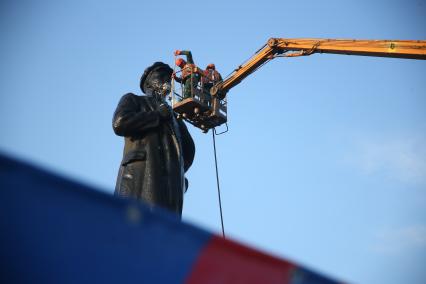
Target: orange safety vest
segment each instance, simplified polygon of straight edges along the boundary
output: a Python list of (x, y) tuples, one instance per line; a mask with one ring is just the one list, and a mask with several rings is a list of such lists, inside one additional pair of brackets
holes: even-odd
[(202, 79), (204, 84), (207, 83), (215, 83), (221, 80), (221, 77), (218, 71), (212, 69), (208, 69), (204, 71), (204, 75)]

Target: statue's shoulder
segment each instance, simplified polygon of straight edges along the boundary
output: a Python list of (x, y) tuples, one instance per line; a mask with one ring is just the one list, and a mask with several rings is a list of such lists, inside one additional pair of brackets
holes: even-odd
[(124, 94), (121, 98), (121, 100), (135, 100), (136, 98), (136, 101), (139, 96), (132, 93), (128, 93)]
[(141, 101), (141, 99), (140, 99), (142, 96), (137, 95), (133, 93), (127, 93), (123, 95), (120, 100), (120, 104), (129, 104), (127, 103), (135, 104), (139, 104)]
[(130, 107), (134, 108), (151, 109), (153, 108), (153, 102), (152, 102), (150, 97), (148, 96), (142, 95), (138, 95), (131, 93), (127, 93), (121, 97), (119, 104), (119, 107)]

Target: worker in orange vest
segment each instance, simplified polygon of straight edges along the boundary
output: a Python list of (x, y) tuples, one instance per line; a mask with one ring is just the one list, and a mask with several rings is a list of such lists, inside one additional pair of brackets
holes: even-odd
[(203, 102), (208, 104), (209, 101), (210, 103), (211, 98), (210, 94), (210, 90), (214, 84), (218, 83), (218, 82), (222, 81), (222, 77), (220, 73), (215, 69), (215, 64), (211, 63), (207, 65), (206, 69), (203, 74), (202, 81), (204, 96)]
[(175, 62), (177, 66), (181, 68), (182, 74), (180, 78), (173, 72), (173, 77), (178, 83), (183, 83), (184, 87), (183, 94), (183, 99), (189, 98), (194, 96), (202, 73), (197, 67), (194, 63), (191, 52), (184, 50), (180, 51), (179, 49), (174, 52), (175, 56), (182, 55), (186, 55), (187, 61), (181, 58), (177, 58)]

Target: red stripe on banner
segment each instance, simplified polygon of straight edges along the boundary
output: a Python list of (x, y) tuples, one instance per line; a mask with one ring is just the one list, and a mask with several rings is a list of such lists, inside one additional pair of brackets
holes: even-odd
[(268, 255), (239, 244), (235, 242), (227, 240), (215, 235), (202, 251), (190, 274), (185, 283), (190, 284), (197, 284), (201, 283), (206, 284), (212, 283), (235, 284), (252, 284), (265, 283), (290, 284), (292, 274), (296, 267), (294, 264)]

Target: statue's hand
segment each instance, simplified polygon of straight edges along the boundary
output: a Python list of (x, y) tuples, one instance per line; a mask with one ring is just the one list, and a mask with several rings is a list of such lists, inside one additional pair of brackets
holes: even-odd
[(189, 182), (187, 178), (185, 176), (184, 180), (185, 180), (184, 187), (184, 191), (186, 194), (186, 190), (187, 191), (189, 186)]
[(161, 119), (163, 120), (167, 120), (171, 119), (173, 115), (173, 111), (170, 106), (166, 103), (162, 103), (158, 108), (157, 110), (159, 114)]

